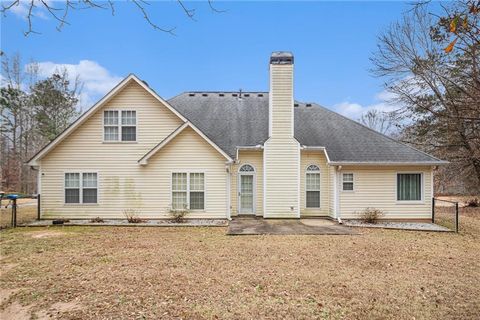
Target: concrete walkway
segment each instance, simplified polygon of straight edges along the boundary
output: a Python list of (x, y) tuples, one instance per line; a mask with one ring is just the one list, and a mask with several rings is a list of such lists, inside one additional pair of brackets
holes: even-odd
[(227, 235), (261, 235), (265, 234), (274, 235), (352, 235), (359, 234), (350, 228), (339, 225), (333, 221), (325, 219), (271, 219), (255, 218), (251, 217), (245, 218), (234, 218), (229, 224)]

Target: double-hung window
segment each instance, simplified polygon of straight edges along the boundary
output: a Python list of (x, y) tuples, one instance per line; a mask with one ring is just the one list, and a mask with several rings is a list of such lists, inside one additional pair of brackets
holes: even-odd
[(342, 190), (345, 191), (353, 191), (354, 189), (354, 174), (352, 173), (343, 173), (342, 176)]
[(311, 165), (307, 167), (306, 176), (306, 208), (320, 208), (320, 168), (315, 165)]
[(70, 172), (65, 174), (64, 178), (65, 192), (65, 204), (82, 204), (97, 203), (98, 199), (98, 180), (97, 173), (85, 172)]
[(397, 173), (397, 201), (422, 201), (422, 173)]
[(104, 141), (108, 142), (123, 141), (136, 141), (136, 111), (130, 110), (104, 110)]
[(199, 173), (193, 172), (189, 173), (183, 172), (174, 172), (172, 175), (172, 209), (177, 210), (185, 209), (194, 210), (205, 210), (205, 180), (204, 173)]

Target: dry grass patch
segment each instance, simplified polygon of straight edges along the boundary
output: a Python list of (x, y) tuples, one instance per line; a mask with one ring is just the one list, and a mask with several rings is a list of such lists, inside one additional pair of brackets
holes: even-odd
[[(477, 208), (461, 217), (461, 234), (414, 232), (391, 230), (362, 229), (362, 236), (251, 236), (233, 237), (225, 236), (225, 228), (147, 228), (73, 227), (49, 228), (48, 232), (60, 230), (69, 234), (61, 237), (31, 238), (29, 229), (2, 230), (0, 243), (4, 257), (0, 264), (19, 263), (1, 276), (1, 289), (20, 289), (1, 308), (5, 310), (16, 304), (28, 307), (28, 315), (50, 315), (54, 318), (75, 319), (167, 319), (174, 318), (275, 319), (279, 318), (384, 319), (480, 319), (479, 297), (480, 293), (480, 212)], [(76, 308), (65, 311), (51, 312), (60, 303), (74, 303)]]
[[(22, 199), (22, 203), (17, 209), (17, 223), (18, 225), (32, 221), (37, 218), (37, 212), (36, 199)], [(7, 205), (7, 201), (3, 199), (2, 204), (3, 204), (0, 210), (0, 229), (12, 226), (11, 225), (11, 214), (12, 210), (11, 207), (5, 208), (5, 205)]]

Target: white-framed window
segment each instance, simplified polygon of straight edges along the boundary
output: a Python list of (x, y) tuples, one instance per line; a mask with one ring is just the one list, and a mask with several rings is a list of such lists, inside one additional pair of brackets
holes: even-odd
[(104, 141), (109, 142), (116, 142), (121, 141), (132, 142), (136, 141), (136, 126), (137, 122), (136, 117), (136, 111), (132, 110), (104, 110), (104, 116), (103, 120), (104, 128)]
[(342, 190), (345, 191), (354, 191), (354, 174), (352, 173), (343, 173), (342, 176)]
[(98, 203), (98, 174), (94, 172), (67, 172), (64, 176), (64, 182), (65, 204), (94, 204)]
[(253, 166), (249, 164), (244, 164), (244, 166), (243, 164), (239, 170), (239, 172), (255, 172), (255, 170)]
[(320, 208), (320, 168), (316, 165), (308, 165), (306, 172), (306, 208)]
[(397, 173), (397, 201), (422, 201), (423, 187), (423, 177), (422, 173)]
[(178, 209), (201, 210), (205, 210), (205, 174), (202, 172), (172, 172), (172, 209), (178, 210)]

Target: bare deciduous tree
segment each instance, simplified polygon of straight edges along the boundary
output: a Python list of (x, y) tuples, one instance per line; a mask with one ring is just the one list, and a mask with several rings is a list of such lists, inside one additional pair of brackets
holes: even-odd
[[(378, 50), (372, 58), (375, 75), (386, 78), (386, 89), (396, 97), (393, 102), (404, 107), (399, 111), (404, 119), (408, 119), (402, 130), (402, 137), (404, 141), (452, 162), (451, 169), (463, 177), (466, 185), (471, 190), (480, 188), (480, 75), (479, 71), (480, 59), (480, 33), (478, 27), (480, 20), (480, 11), (472, 8), (480, 8), (478, 1), (460, 1), (443, 6), (444, 12), (440, 15), (434, 15), (429, 12), (429, 3), (422, 3), (414, 6), (412, 10), (406, 13), (401, 21), (391, 25), (389, 29), (380, 36), (378, 42)], [(455, 51), (450, 46), (453, 32), (455, 38)], [(456, 21), (456, 27), (452, 29), (452, 21)]]
[(366, 126), (383, 134), (390, 134), (394, 126), (394, 113), (390, 112), (382, 112), (375, 109), (372, 109), (363, 114), (359, 120), (359, 122)]
[[(5, 14), (13, 8), (20, 5), (25, 5), (25, 16), (28, 26), (28, 30), (24, 32), (25, 36), (33, 33), (38, 34), (33, 25), (36, 9), (45, 9), (48, 14), (58, 22), (57, 29), (60, 31), (65, 25), (69, 25), (68, 18), (69, 13), (74, 10), (81, 11), (85, 11), (85, 9), (99, 9), (108, 10), (115, 16), (115, 4), (113, 0), (102, 1), (94, 0), (68, 0), (55, 2), (43, 0), (13, 0), (7, 4), (2, 4), (1, 12)], [(142, 15), (146, 22), (155, 29), (175, 36), (175, 27), (160, 27), (151, 17), (151, 2), (144, 0), (128, 0)], [(181, 0), (176, 0), (176, 2), (187, 17), (194, 20), (196, 9), (190, 8)], [(212, 11), (218, 13), (225, 12), (225, 10), (219, 10), (213, 5), (212, 0), (207, 0), (209, 6)]]

